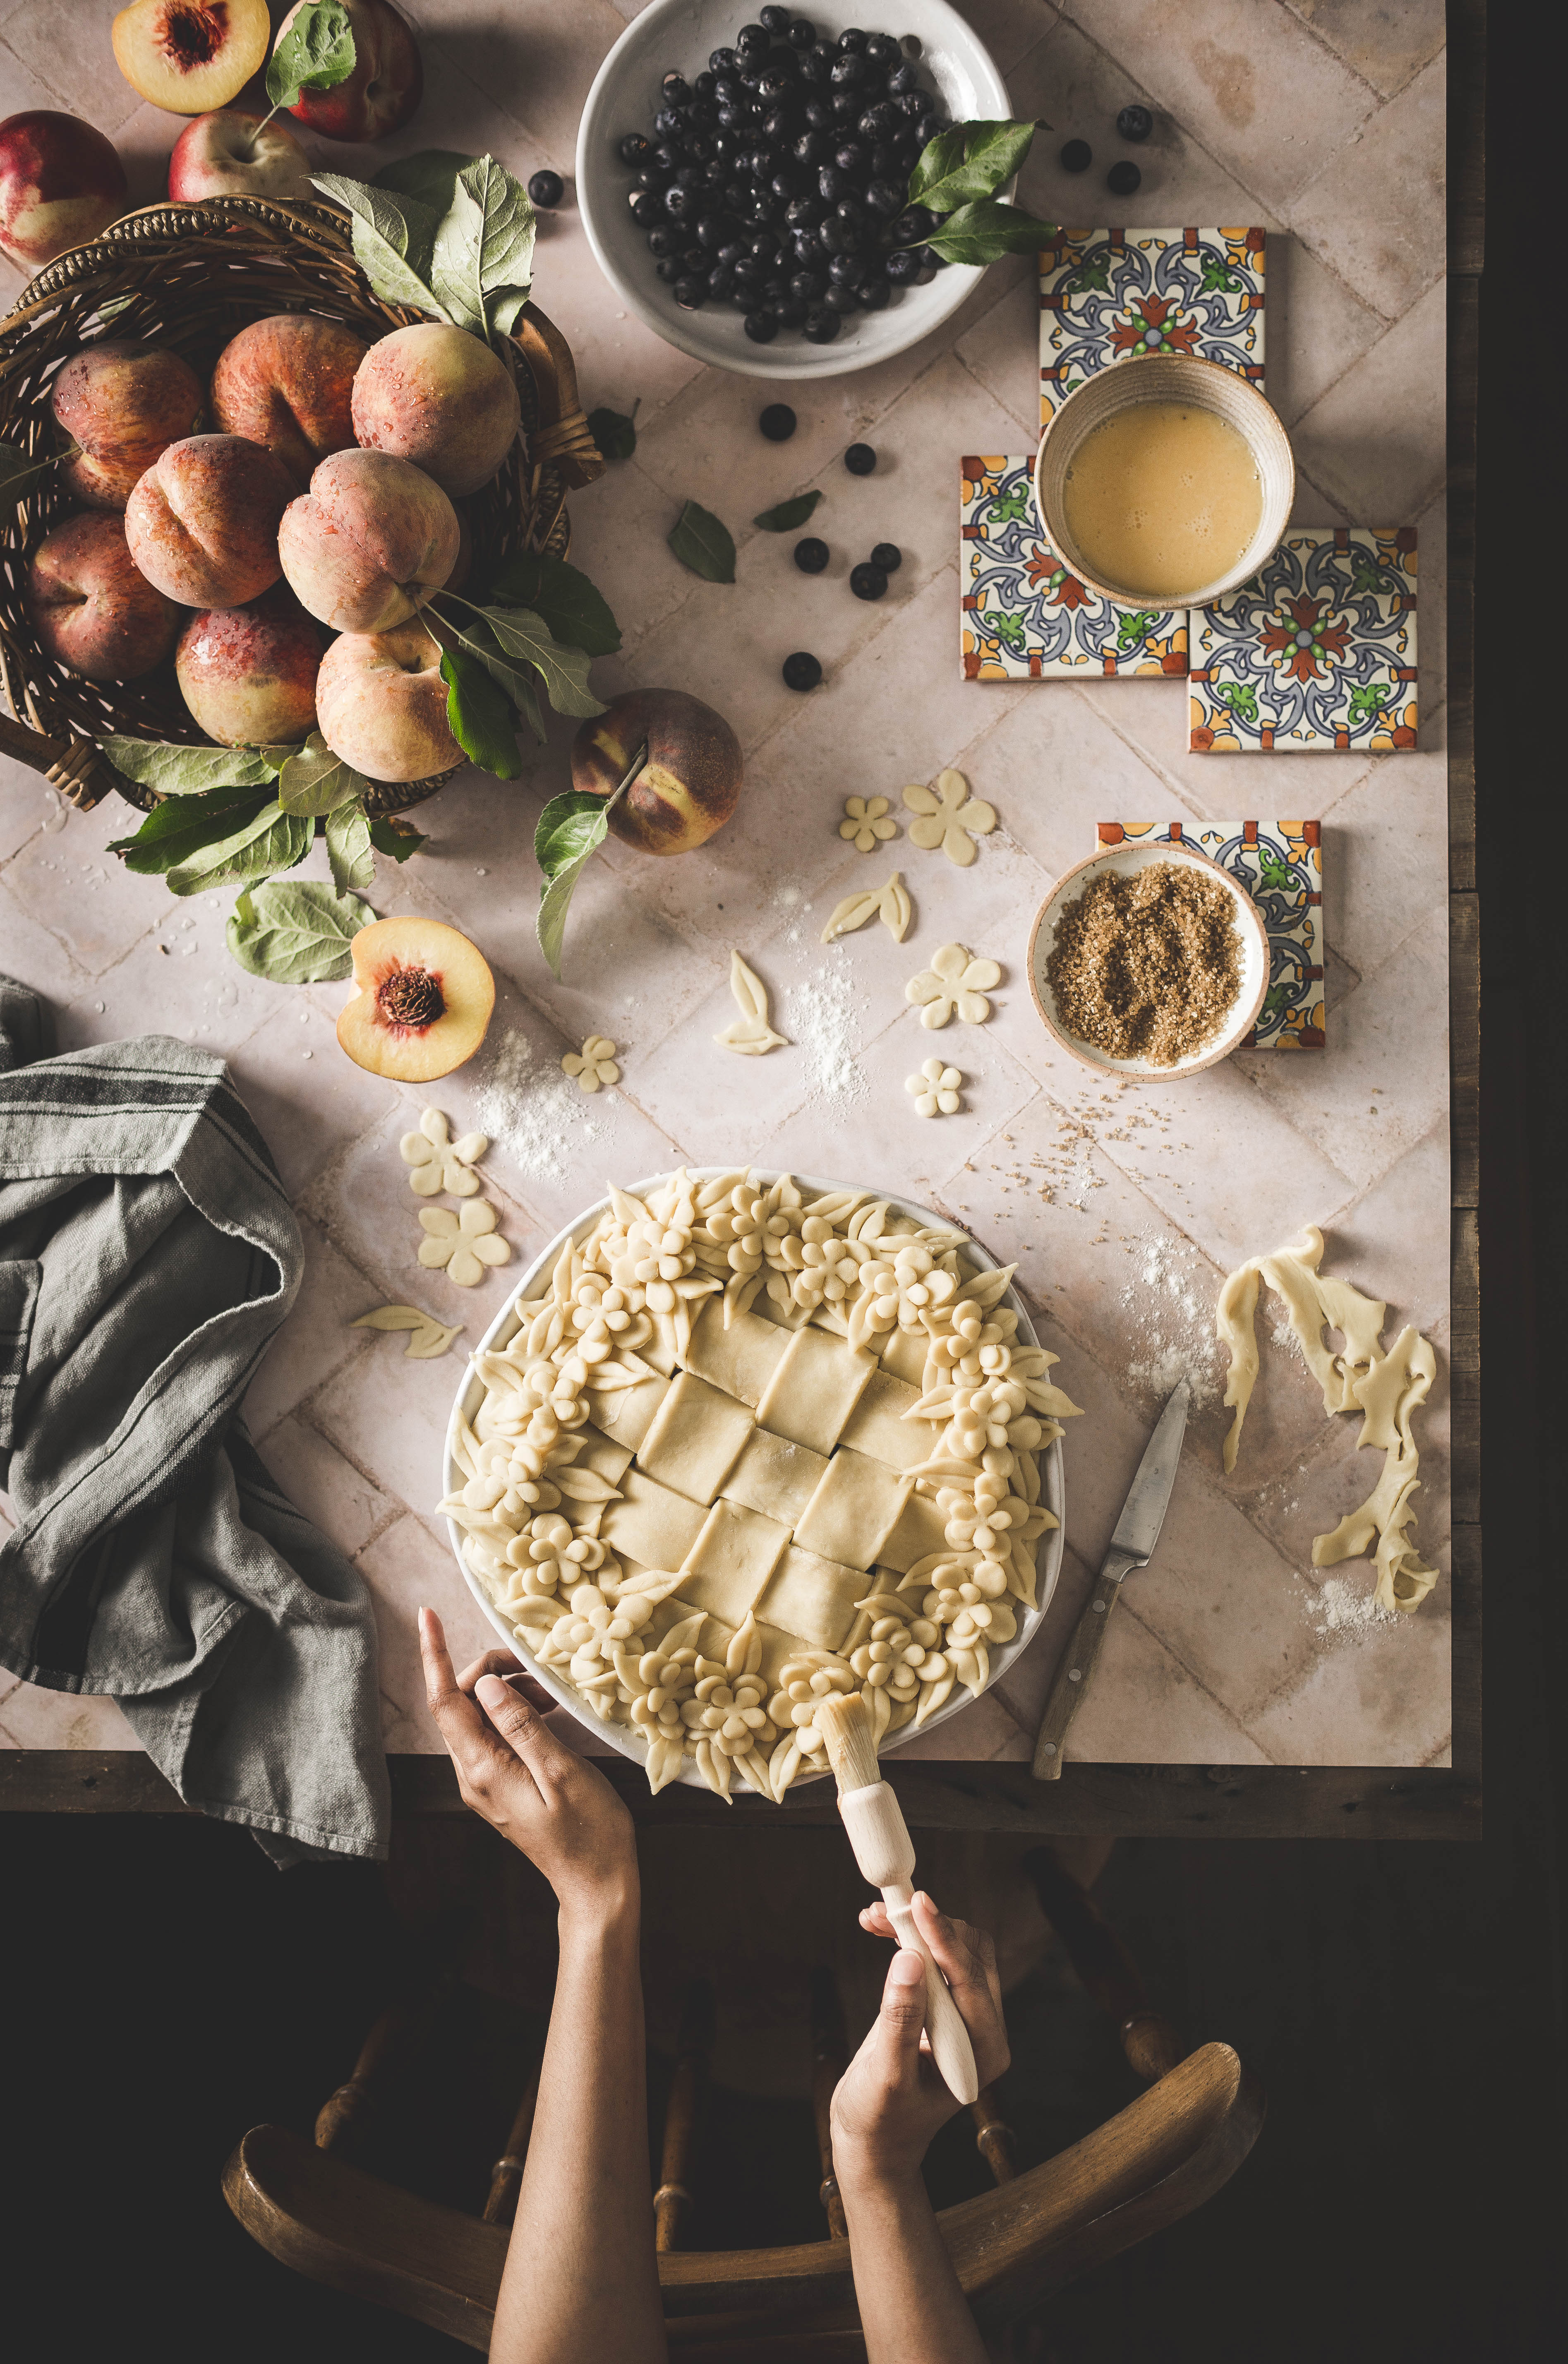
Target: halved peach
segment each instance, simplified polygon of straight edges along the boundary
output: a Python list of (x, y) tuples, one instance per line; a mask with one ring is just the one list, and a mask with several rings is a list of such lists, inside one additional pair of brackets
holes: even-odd
[(113, 19), (112, 44), (119, 70), (139, 96), (168, 111), (195, 117), (228, 105), (264, 61), (272, 37), (267, 0), (134, 0)]
[(471, 1057), (483, 1042), (494, 1007), (495, 985), (487, 962), (469, 939), (449, 925), (416, 917), (394, 917), (373, 922), (353, 937), (351, 996), (337, 1020), (339, 1044), (361, 1067), (398, 1081), (427, 1082), (449, 1074)]

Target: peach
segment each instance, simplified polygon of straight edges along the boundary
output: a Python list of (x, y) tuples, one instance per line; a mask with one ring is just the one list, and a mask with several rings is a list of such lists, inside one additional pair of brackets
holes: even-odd
[(63, 464), (61, 479), (76, 499), (92, 507), (123, 510), (138, 481), (172, 444), (195, 434), (201, 423), (205, 399), (199, 380), (181, 356), (150, 344), (108, 340), (87, 346), (68, 360), (56, 376), (51, 395), (51, 412), (61, 432), (80, 447), (79, 455)]
[(210, 384), (213, 418), (219, 429), (263, 444), (284, 463), (304, 490), (321, 459), (355, 444), (350, 406), (354, 375), (368, 349), (363, 340), (341, 323), (302, 312), (272, 316), (251, 322), (224, 347)]
[[(327, 90), (303, 89), (290, 112), (312, 129), (332, 139), (360, 142), (378, 139), (407, 121), (417, 108), (422, 94), (422, 68), (418, 48), (409, 27), (388, 0), (345, 0), (355, 43), (355, 70), (341, 83)], [(280, 27), (280, 40), (299, 10), (296, 4)]]
[(196, 117), (187, 125), (170, 155), (167, 193), (172, 202), (188, 203), (233, 194), (251, 194), (287, 202), (312, 200), (312, 163), (301, 143), (281, 120), (244, 109), (222, 108)]
[(662, 855), (678, 853), (701, 845), (732, 816), (743, 784), (743, 755), (736, 735), (722, 716), (687, 693), (667, 689), (640, 689), (618, 697), (600, 715), (581, 724), (572, 752), (573, 786), (581, 793), (612, 797), (640, 743), (648, 742), (645, 764), (608, 818), (611, 831), (639, 851)]
[(17, 113), (0, 122), (0, 250), (29, 273), (72, 247), (95, 240), (128, 207), (128, 195), (125, 173), (114, 147), (98, 129), (70, 114), (42, 109)]
[(407, 620), (447, 579), (458, 559), (461, 541), (459, 520), (449, 498), (430, 478), (403, 460), (374, 452), (349, 450), (328, 458), (315, 470), (308, 492), (288, 504), (278, 533), (283, 572), (305, 608), (335, 630), (358, 633), (384, 631)]
[(302, 742), (316, 726), (316, 684), (324, 644), (321, 630), (281, 585), (250, 606), (205, 610), (187, 621), (175, 653), (175, 670), (180, 690), (195, 720), (210, 738), (227, 745), (283, 745)]
[(394, 917), (369, 923), (351, 939), (352, 985), (336, 1028), (340, 1046), (356, 1064), (373, 1073), (406, 1082), (428, 1082), (448, 1074), (473, 1055), (483, 1042), (495, 1004), (495, 981), (487, 963), (469, 939), (449, 925), (423, 919)]
[(440, 672), (441, 651), (422, 623), (416, 619), (378, 634), (345, 632), (331, 644), (321, 663), (316, 686), (318, 728), (329, 749), (344, 762), (374, 780), (399, 782), (425, 779), (464, 761), (447, 722), (448, 692)]
[(372, 346), (356, 376), (351, 398), (355, 437), (362, 446), (392, 454), (421, 467), (452, 497), (473, 493), (488, 481), (502, 464), (520, 428), (520, 406), (516, 385), (505, 364), (479, 338), (448, 324), (422, 323), (394, 331)]
[(111, 40), (121, 73), (142, 98), (171, 112), (193, 116), (228, 106), (261, 65), (269, 51), (270, 22), (266, 0), (135, 0), (114, 17)]
[(295, 488), (283, 463), (258, 444), (233, 435), (195, 435), (171, 445), (138, 482), (126, 507), (126, 534), (132, 556), (147, 578), (170, 597), (193, 608), (238, 606), (256, 597), (276, 581), (281, 571), (277, 540), (279, 523)]
[(88, 514), (72, 518), (45, 537), (29, 562), (27, 578), (28, 605), (39, 640), (47, 655), (94, 680), (128, 680), (146, 674), (167, 658), (180, 630), (181, 610), (139, 573), (128, 549), (122, 519), (116, 515)]

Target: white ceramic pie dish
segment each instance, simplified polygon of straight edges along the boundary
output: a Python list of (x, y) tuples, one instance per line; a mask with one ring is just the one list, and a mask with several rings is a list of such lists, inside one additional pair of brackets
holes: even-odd
[[(883, 312), (852, 314), (832, 345), (810, 345), (797, 331), (783, 331), (771, 346), (747, 340), (740, 311), (718, 304), (685, 312), (655, 274), (653, 260), (627, 202), (634, 176), (618, 162), (617, 143), (629, 131), (651, 132), (665, 72), (695, 72), (756, 14), (740, 0), (651, 0), (612, 46), (592, 84), (580, 121), (575, 164), (577, 205), (591, 248), (606, 277), (632, 314), (665, 340), (704, 363), (752, 377), (801, 382), (866, 369), (914, 345), (955, 313), (983, 275), (981, 269), (952, 265), (925, 286), (906, 288)], [(884, 11), (843, 0), (800, 0), (799, 9), (828, 40), (854, 25), (918, 39), (921, 65), (953, 120), (1007, 118), (1011, 110), (1006, 84), (984, 43), (947, 0), (904, 0)]]
[[(586, 1232), (610, 1205), (606, 1197), (587, 1208), (548, 1243), (520, 1277), (472, 1356), (454, 1399), (446, 1441), (443, 1491), (458, 1492), (465, 1480), (452, 1451), (460, 1421), (473, 1422), (486, 1388), (473, 1364), (478, 1355), (506, 1345), (518, 1328), (516, 1310), (557, 1260), (564, 1244)], [(989, 1689), (1028, 1646), (1045, 1614), (1058, 1580), (1064, 1549), (1064, 1467), (1061, 1437), (1040, 1452), (1041, 1501), (1059, 1522), (1038, 1540), (1036, 1607), (1018, 1607), (1018, 1633), (1010, 1643), (991, 1649)], [(463, 1581), (501, 1640), (555, 1700), (599, 1738), (639, 1765), (646, 1762), (646, 1745), (639, 1733), (590, 1715), (571, 1686), (538, 1661), (489, 1597), (462, 1556), (462, 1531), (449, 1517), (447, 1529)], [(891, 1209), (919, 1222), (956, 1228), (946, 1216), (888, 1193)], [(1001, 1302), (1018, 1316), (1018, 1336), (1031, 1348), (1040, 1344), (1027, 1309), (1011, 1287)], [(919, 1728), (928, 1734), (963, 1710), (974, 1695), (966, 1689), (956, 1693)], [(794, 1177), (803, 1189), (816, 1195), (863, 1187), (796, 1173)], [(981, 1269), (995, 1269), (998, 1261), (970, 1237), (967, 1251)], [(626, 1186), (633, 1195), (644, 1196), (670, 1177), (660, 1174)], [(915, 1732), (908, 1725), (883, 1744), (882, 1755), (893, 1755)], [(686, 1765), (678, 1778), (689, 1787), (707, 1789), (694, 1762)], [(686, 1172), (699, 1184), (728, 1169), (687, 1167)], [(803, 1765), (794, 1787), (825, 1777)], [(768, 1186), (779, 1177), (775, 1170), (753, 1168), (758, 1180)], [(736, 1798), (753, 1794), (738, 1783)]]

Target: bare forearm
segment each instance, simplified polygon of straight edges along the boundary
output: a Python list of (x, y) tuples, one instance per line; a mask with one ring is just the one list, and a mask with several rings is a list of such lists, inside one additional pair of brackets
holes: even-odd
[(839, 2179), (848, 2222), (852, 2269), (869, 2364), (985, 2364), (984, 2347), (939, 2230), (920, 2174), (897, 2180), (877, 2173), (845, 2175), (840, 2169)]
[(495, 2364), (601, 2364), (610, 2356), (628, 2364), (662, 2364), (667, 2353), (654, 2257), (648, 2156), (644, 2022), (638, 1966), (638, 1915), (634, 1898), (612, 1913), (562, 1919), (560, 1965), (530, 2141), (490, 2352)]

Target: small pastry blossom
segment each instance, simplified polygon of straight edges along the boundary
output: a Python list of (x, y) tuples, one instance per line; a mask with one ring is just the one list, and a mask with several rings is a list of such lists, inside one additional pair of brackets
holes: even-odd
[(864, 853), (873, 852), (877, 844), (896, 835), (896, 824), (887, 817), (890, 800), (878, 795), (868, 799), (851, 796), (846, 799), (844, 809), (846, 817), (840, 826), (840, 836), (853, 842), (859, 852)]
[(465, 1198), (474, 1195), (482, 1186), (473, 1167), (489, 1148), (488, 1137), (478, 1132), (468, 1132), (452, 1143), (447, 1118), (432, 1107), (422, 1112), (418, 1129), (401, 1137), (400, 1154), (410, 1168), (409, 1186), (416, 1194), (425, 1198), (443, 1192)]
[(905, 787), (902, 801), (917, 817), (909, 826), (910, 842), (925, 850), (941, 850), (959, 866), (970, 866), (977, 856), (974, 836), (991, 833), (997, 819), (990, 804), (971, 797), (963, 774), (946, 768), (939, 775), (934, 789), (918, 784)]
[(955, 1014), (966, 1024), (981, 1024), (989, 1018), (991, 1006), (985, 995), (1000, 982), (1001, 969), (995, 961), (973, 956), (961, 944), (954, 942), (940, 946), (932, 957), (931, 967), (910, 978), (906, 988), (906, 1001), (921, 1009), (921, 1024), (929, 1029), (943, 1028)]
[(596, 1092), (601, 1085), (613, 1086), (620, 1081), (620, 1070), (617, 1061), (617, 1045), (607, 1038), (591, 1033), (584, 1041), (581, 1052), (563, 1054), (560, 1065), (566, 1075), (576, 1079), (580, 1090), (586, 1095)]
[(958, 1113), (962, 1106), (960, 1092), (963, 1078), (960, 1071), (935, 1055), (925, 1060), (918, 1073), (906, 1078), (905, 1088), (915, 1098), (915, 1113), (924, 1118)]
[(488, 1201), (470, 1199), (457, 1214), (447, 1209), (421, 1209), (418, 1220), (428, 1235), (418, 1248), (418, 1262), (428, 1268), (445, 1268), (449, 1278), (460, 1287), (475, 1287), (484, 1278), (485, 1267), (503, 1266), (510, 1260), (510, 1245), (496, 1234), (497, 1212)]

